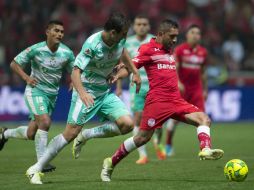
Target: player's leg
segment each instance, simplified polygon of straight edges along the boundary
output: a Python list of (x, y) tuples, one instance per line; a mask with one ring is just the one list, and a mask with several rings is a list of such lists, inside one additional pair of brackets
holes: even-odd
[(166, 155), (169, 156), (169, 157), (174, 155), (173, 142), (173, 138), (175, 133), (176, 127), (179, 122), (178, 121), (173, 119), (168, 119), (170, 120), (166, 121), (165, 125), (166, 131)]
[(106, 119), (111, 121), (98, 126), (94, 127), (90, 129), (86, 129), (82, 130), (82, 131), (74, 141), (74, 143), (72, 149), (73, 154), (74, 158), (78, 158), (80, 155), (81, 149), (84, 144), (89, 140), (95, 138), (107, 138), (125, 134), (129, 133), (133, 128), (133, 121), (131, 117), (129, 112), (124, 104), (117, 96), (113, 94), (105, 95), (104, 99), (99, 100), (98, 104), (102, 104), (101, 105), (98, 111), (98, 114), (101, 118)]
[[(144, 86), (142, 84), (142, 88), (139, 93), (140, 94), (136, 94), (136, 86), (134, 85), (132, 86), (130, 86), (129, 90), (130, 94), (131, 110), (134, 115), (134, 124), (133, 133), (134, 137), (138, 133), (140, 125), (142, 114), (144, 108), (146, 93), (147, 95), (147, 90), (143, 89)], [(148, 156), (146, 150), (146, 146), (144, 145), (137, 149), (139, 154), (139, 159), (135, 162), (138, 164), (146, 164), (148, 161)]]
[[(136, 162), (136, 164), (146, 164), (148, 162), (148, 158), (146, 150), (146, 146), (144, 145), (139, 147), (138, 148), (139, 158)], [(134, 136), (138, 134), (139, 130), (140, 123), (142, 115), (142, 112), (141, 111), (137, 112), (139, 111), (135, 112), (134, 113), (134, 125), (133, 134)], [(143, 108), (142, 109), (143, 111)]]
[(142, 146), (148, 142), (151, 138), (154, 132), (154, 130), (139, 130), (137, 135), (134, 136), (129, 138), (124, 141), (113, 155), (114, 156), (104, 159), (103, 163), (103, 167), (101, 173), (101, 177), (102, 181), (108, 182), (111, 181), (111, 177), (114, 167), (124, 158), (131, 152), (138, 148), (138, 147)]
[(26, 174), (32, 184), (42, 184), (41, 178), (42, 176), (42, 170), (48, 165), (50, 161), (54, 159), (63, 148), (75, 138), (77, 137), (77, 136), (80, 132), (82, 128), (82, 126), (78, 125), (67, 124), (65, 129), (64, 132), (56, 136), (51, 140), (44, 153), (37, 162), (33, 165), (27, 170)]
[(34, 120), (31, 120), (28, 126), (20, 126), (16, 128), (12, 129), (2, 128), (0, 128), (0, 150), (2, 150), (4, 146), (4, 145), (8, 140), (8, 139), (12, 138), (28, 140), (34, 140), (34, 136), (35, 136), (37, 130), (37, 126)]
[(223, 156), (224, 152), (220, 149), (212, 149), (211, 146), (211, 142), (210, 131), (211, 121), (209, 117), (203, 112), (194, 112), (190, 111), (189, 113), (184, 115), (185, 122), (189, 124), (193, 125), (197, 127), (197, 134), (200, 145), (200, 150), (199, 156), (201, 160), (214, 160), (219, 159)]
[(155, 130), (153, 138), (153, 143), (156, 153), (158, 159), (161, 160), (165, 160), (166, 158), (166, 154), (164, 145), (161, 142), (163, 130), (162, 128), (159, 128)]

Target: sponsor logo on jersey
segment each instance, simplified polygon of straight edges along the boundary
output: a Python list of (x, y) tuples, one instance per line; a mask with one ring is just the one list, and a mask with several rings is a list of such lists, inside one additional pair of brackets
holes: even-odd
[(165, 64), (157, 64), (157, 68), (160, 70), (161, 69), (170, 69), (175, 70), (176, 68), (176, 66), (175, 65)]

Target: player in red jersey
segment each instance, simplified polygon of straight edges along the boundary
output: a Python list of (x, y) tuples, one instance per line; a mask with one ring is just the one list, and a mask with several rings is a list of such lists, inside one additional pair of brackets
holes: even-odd
[[(155, 129), (161, 128), (163, 123), (170, 118), (176, 119), (195, 126), (197, 127), (197, 133), (200, 144), (200, 149), (199, 156), (201, 160), (215, 160), (221, 158), (224, 152), (219, 149), (211, 149), (210, 130), (210, 126), (211, 122), (208, 116), (197, 107), (185, 101), (181, 96), (178, 87), (178, 79), (175, 60), (172, 51), (171, 47), (176, 43), (179, 32), (177, 23), (171, 20), (165, 20), (160, 23), (156, 38), (152, 38), (150, 42), (145, 44), (140, 47), (138, 54), (133, 60), (137, 68), (144, 66), (148, 76), (150, 89), (147, 95), (143, 114), (140, 129), (137, 135), (131, 137), (124, 141), (112, 157), (106, 158), (103, 163), (103, 167), (101, 173), (101, 177), (102, 181), (111, 181), (111, 175), (115, 166), (132, 151), (145, 144), (151, 139)], [(119, 72), (116, 77), (123, 76), (123, 72)]]
[[(200, 110), (205, 111), (205, 105), (204, 101), (207, 96), (207, 83), (206, 78), (205, 71), (207, 56), (207, 50), (199, 44), (201, 39), (201, 28), (197, 25), (191, 25), (188, 29), (186, 33), (186, 42), (179, 45), (175, 48), (174, 55), (176, 60), (177, 68), (179, 79), (179, 85), (181, 92), (183, 98), (188, 102), (198, 107)], [(167, 126), (166, 149), (166, 154), (169, 156), (173, 155), (172, 139), (177, 125), (178, 121), (174, 120), (169, 120)]]

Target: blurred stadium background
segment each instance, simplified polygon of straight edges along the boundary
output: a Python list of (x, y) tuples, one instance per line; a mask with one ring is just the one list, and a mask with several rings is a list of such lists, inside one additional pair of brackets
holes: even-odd
[[(74, 50), (75, 54), (79, 52), (84, 41), (90, 34), (101, 29), (105, 19), (111, 10), (119, 10), (125, 12), (132, 20), (138, 13), (147, 13), (150, 19), (153, 33), (161, 19), (172, 18), (180, 22), (181, 32), (179, 43), (183, 41), (186, 28), (193, 23), (200, 25), (203, 31), (203, 43), (210, 51), (208, 71), (209, 93), (207, 104), (207, 112), (215, 123), (213, 133), (214, 146), (223, 148), (225, 152), (225, 158), (216, 162), (201, 162), (196, 158), (197, 146), (194, 128), (180, 126), (176, 133), (175, 142), (176, 156), (158, 164), (152, 145), (148, 145), (151, 162), (145, 166), (138, 166), (134, 164), (138, 154), (133, 154), (119, 167), (112, 183), (106, 185), (100, 182), (99, 175), (102, 160), (116, 149), (125, 137), (117, 137), (113, 139), (96, 140), (88, 144), (81, 159), (73, 162), (69, 145), (54, 162), (58, 167), (57, 171), (46, 176), (45, 189), (102, 189), (153, 189), (186, 189), (190, 190), (245, 189), (253, 189), (253, 172), (244, 183), (227, 183), (223, 176), (223, 165), (232, 158), (239, 158), (245, 160), (249, 166), (250, 171), (254, 170), (253, 159), (254, 83), (254, 0), (148, 0), (144, 1), (134, 0), (29, 0), (0, 0), (0, 124), (9, 127), (14, 127), (28, 121), (28, 111), (23, 98), (25, 83), (16, 75), (10, 71), (10, 63), (19, 52), (27, 47), (44, 39), (45, 26), (50, 19), (58, 19), (63, 21), (65, 26), (65, 35), (64, 42)], [(23, 175), (29, 165), (35, 162), (34, 142), (30, 141), (26, 143), (18, 140), (10, 140), (0, 155), (0, 189), (34, 189)], [(67, 85), (70, 79), (67, 73), (62, 83), (56, 108), (52, 119), (61, 123), (54, 123), (49, 134), (50, 138), (61, 132), (67, 117), (71, 96)], [(122, 97), (128, 105), (129, 98), (127, 90), (128, 86), (125, 80), (125, 91)], [(90, 123), (85, 127), (91, 127), (95, 123)], [(130, 34), (134, 33), (130, 29)]]
[[(54, 0), (0, 0), (0, 100), (0, 121), (13, 121), (26, 120), (28, 111), (24, 103), (23, 94), (25, 83), (15, 74), (11, 72), (9, 66), (11, 61), (20, 51), (33, 44), (45, 39), (44, 33), (46, 24), (50, 19), (59, 19), (63, 21), (65, 26), (65, 35), (64, 42), (72, 48), (76, 54), (79, 52), (83, 42), (89, 35), (95, 31), (100, 30), (105, 19), (111, 10), (119, 10), (125, 12), (132, 20), (138, 13), (146, 13), (150, 17), (152, 28), (152, 32), (154, 32), (159, 21), (164, 18), (172, 18), (178, 21), (180, 24), (182, 34), (180, 38), (179, 43), (184, 39), (184, 32), (189, 25), (194, 23), (200, 25), (203, 31), (203, 43), (210, 51), (208, 71), (207, 69), (210, 91), (207, 103), (207, 111), (211, 116), (214, 121), (227, 121), (250, 120), (254, 120), (254, 100), (253, 102), (254, 90), (254, 4), (254, 0), (149, 0), (145, 1), (133, 0), (68, 0), (64, 1)], [(70, 79), (67, 74), (62, 82), (62, 86), (53, 120), (65, 121), (68, 110), (70, 93), (68, 93), (66, 85)], [(123, 98), (128, 102), (128, 93), (124, 92)], [(128, 88), (127, 81), (124, 86)], [(133, 34), (132, 29), (129, 34)]]

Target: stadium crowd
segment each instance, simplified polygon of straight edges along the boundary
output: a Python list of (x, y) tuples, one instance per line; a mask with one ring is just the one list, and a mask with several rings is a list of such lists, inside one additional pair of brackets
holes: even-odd
[[(148, 0), (144, 1), (134, 0), (67, 0), (63, 1), (55, 0), (0, 0), (0, 82), (0, 86), (4, 85), (23, 86), (24, 84), (17, 75), (11, 73), (9, 66), (10, 62), (19, 52), (27, 47), (44, 39), (45, 26), (50, 19), (58, 19), (63, 21), (65, 28), (65, 37), (64, 42), (71, 47), (73, 51), (77, 54), (87, 36), (93, 32), (98, 30), (111, 10), (117, 10), (125, 12), (132, 20), (136, 14), (145, 13), (150, 18), (152, 27), (152, 32), (154, 32), (158, 22), (164, 18), (172, 18), (176, 20), (180, 23), (181, 31), (184, 32), (189, 25), (194, 23), (199, 25), (203, 31), (203, 43), (210, 51), (208, 75), (214, 79), (210, 84), (216, 85), (225, 82), (227, 77), (227, 73), (240, 73), (244, 71), (254, 71), (254, 45), (252, 42), (254, 38), (254, 0), (154, 0)], [(182, 33), (180, 41), (185, 37)]]

